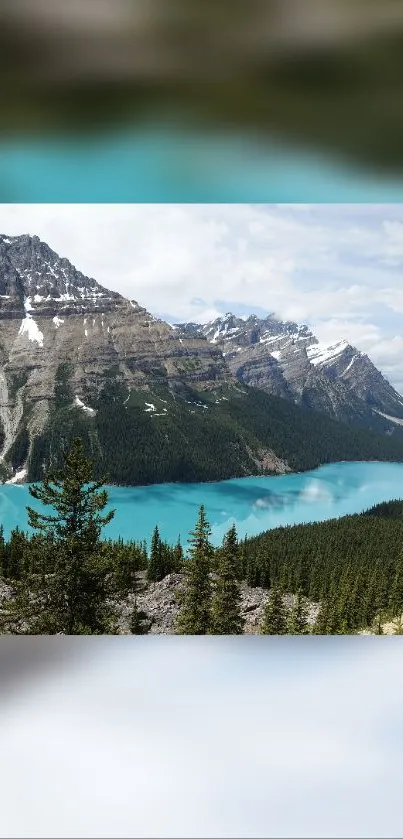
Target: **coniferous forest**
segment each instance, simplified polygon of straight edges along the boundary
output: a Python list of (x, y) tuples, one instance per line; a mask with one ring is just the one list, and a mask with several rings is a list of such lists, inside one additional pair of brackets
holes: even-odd
[[(122, 485), (147, 484), (169, 482), (194, 482), (215, 481), (248, 475), (270, 474), (270, 465), (265, 464), (265, 456), (274, 454), (293, 471), (310, 470), (322, 464), (343, 460), (368, 460), (401, 461), (403, 457), (403, 432), (398, 427), (393, 436), (350, 427), (317, 413), (253, 388), (220, 386), (210, 393), (197, 391), (183, 384), (174, 394), (163, 381), (147, 395), (129, 389), (118, 377), (113, 367), (99, 395), (89, 390), (85, 398), (96, 410), (96, 416), (89, 416), (73, 405), (73, 392), (70, 380), (71, 372), (67, 365), (59, 365), (55, 397), (44, 432), (35, 437), (28, 461), (28, 481), (42, 481), (44, 463), (48, 469), (61, 465), (63, 448), (71, 444), (75, 436), (82, 439), (88, 456), (94, 461), (96, 478), (106, 473), (110, 482)], [(13, 469), (19, 469), (27, 458), (28, 438), (23, 429), (10, 452)], [(148, 399), (158, 407), (152, 420), (144, 410), (144, 399)], [(195, 407), (189, 412), (189, 402)]]
[[(135, 604), (140, 574), (151, 588), (171, 576), (178, 583), (175, 595), (178, 607), (173, 631), (180, 634), (239, 635), (245, 631), (240, 598), (240, 586), (260, 587), (267, 593), (259, 632), (263, 634), (352, 634), (368, 630), (380, 634), (385, 621), (396, 621), (396, 632), (401, 632), (403, 605), (403, 501), (386, 502), (366, 512), (320, 523), (277, 528), (254, 537), (238, 540), (235, 525), (230, 528), (220, 547), (214, 548), (210, 540), (211, 528), (202, 506), (187, 546), (166, 544), (155, 527), (150, 549), (143, 543), (105, 540), (102, 529), (113, 518), (113, 511), (106, 512), (108, 500), (102, 477), (95, 480), (93, 467), (79, 438), (65, 452), (61, 466), (30, 489), (33, 504), (27, 508), (31, 534), (15, 529), (7, 541), (0, 527), (0, 632), (16, 634), (119, 634), (118, 607), (123, 598), (131, 597), (130, 633), (143, 634), (150, 630), (150, 619)], [(35, 501), (41, 501), (47, 510), (46, 515), (35, 510)], [(316, 604), (315, 621), (308, 618), (311, 605)], [(285, 602), (293, 595), (292, 607)]]

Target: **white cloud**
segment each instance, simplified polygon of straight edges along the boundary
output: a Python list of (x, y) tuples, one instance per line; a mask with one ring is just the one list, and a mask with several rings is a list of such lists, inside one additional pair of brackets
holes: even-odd
[[(0, 205), (0, 230), (10, 234), (29, 232), (37, 234), (84, 272), (103, 284), (139, 301), (154, 313), (166, 315), (170, 320), (206, 320), (233, 306), (239, 309), (274, 311), (282, 318), (305, 322), (318, 331), (321, 340), (336, 340), (344, 336), (370, 354), (377, 344), (394, 340), (397, 332), (396, 317), (403, 312), (403, 288), (400, 264), (403, 272), (403, 208), (398, 205), (218, 205)], [(400, 359), (394, 354), (386, 356), (384, 351), (379, 357), (394, 381), (402, 380)]]

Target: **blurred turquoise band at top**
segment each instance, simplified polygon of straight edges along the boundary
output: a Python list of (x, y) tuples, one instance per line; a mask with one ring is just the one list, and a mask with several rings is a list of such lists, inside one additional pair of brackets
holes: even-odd
[(403, 179), (384, 179), (364, 170), (360, 171), (345, 162), (311, 152), (301, 152), (292, 148), (251, 139), (235, 138), (229, 134), (220, 136), (188, 134), (172, 129), (154, 127), (150, 129), (117, 131), (84, 139), (4, 140), (0, 142), (0, 201), (4, 203), (68, 203), (195, 202), (398, 202), (403, 200)]

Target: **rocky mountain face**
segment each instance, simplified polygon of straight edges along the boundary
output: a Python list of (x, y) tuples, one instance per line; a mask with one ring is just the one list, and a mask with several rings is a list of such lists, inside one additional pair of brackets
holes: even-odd
[(391, 433), (403, 424), (403, 400), (366, 355), (343, 340), (332, 346), (323, 346), (308, 328), (291, 322), (281, 322), (270, 316), (264, 319), (251, 316), (245, 320), (229, 314), (203, 326), (195, 324), (185, 324), (181, 326), (190, 335), (203, 334), (211, 345), (220, 348), (230, 369), (239, 381), (278, 396), (289, 399), (302, 406), (322, 412), (338, 420), (355, 424), (367, 428)]
[[(321, 357), (308, 357), (319, 349), (308, 329), (250, 319), (246, 322), (228, 318), (201, 331), (197, 326), (175, 327), (152, 316), (139, 304), (105, 288), (82, 273), (35, 236), (24, 235), (15, 237), (0, 235), (0, 481), (40, 480), (48, 466), (60, 465), (62, 453), (76, 436), (81, 437), (100, 477), (119, 484), (203, 481), (308, 469), (333, 460), (382, 459), (400, 460), (403, 456), (403, 438), (372, 436), (348, 429), (320, 414), (313, 415), (292, 404), (298, 400), (304, 408), (318, 407), (333, 416), (342, 417), (346, 405), (362, 406), (372, 393), (373, 404), (365, 410), (383, 426), (391, 421), (373, 412), (377, 410), (398, 417), (394, 393), (375, 369), (360, 378), (363, 395), (356, 396), (351, 372), (345, 369), (341, 384)], [(362, 368), (364, 361), (356, 358), (352, 367)], [(381, 384), (385, 392), (382, 402), (378, 398)], [(342, 363), (340, 353), (332, 364)], [(342, 361), (347, 369), (350, 356)]]
[[(36, 236), (7, 237), (3, 235), (0, 239), (0, 427), (2, 433), (0, 460), (4, 463), (19, 432), (24, 427), (28, 435), (30, 448), (33, 439), (45, 426), (55, 395), (61, 364), (68, 364), (71, 372), (70, 383), (75, 405), (89, 415), (96, 410), (86, 398), (90, 392), (95, 402), (105, 382), (112, 377), (127, 387), (129, 393), (139, 389), (145, 393), (144, 409), (147, 410), (146, 393), (157, 380), (174, 389), (187, 384), (203, 390), (233, 381), (220, 350), (199, 337), (190, 337), (152, 316), (138, 304), (104, 288), (78, 271), (67, 259), (62, 259)], [(149, 413), (156, 411), (149, 402)]]

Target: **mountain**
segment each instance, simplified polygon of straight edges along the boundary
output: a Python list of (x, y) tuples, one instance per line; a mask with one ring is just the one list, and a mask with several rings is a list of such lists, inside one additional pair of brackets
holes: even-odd
[(203, 326), (195, 324), (184, 324), (181, 328), (194, 337), (203, 334), (212, 346), (220, 347), (231, 371), (239, 381), (290, 400), (304, 407), (322, 412), (335, 419), (368, 429), (392, 433), (403, 425), (403, 399), (389, 383), (365, 353), (360, 352), (346, 341), (341, 341), (332, 346), (326, 346), (320, 343), (307, 326), (300, 326), (295, 323), (279, 321), (272, 316), (262, 319), (250, 315), (246, 320), (228, 314)]
[(116, 483), (126, 484), (208, 480), (311, 468), (329, 460), (403, 458), (403, 440), (349, 429), (322, 415), (296, 407), (283, 389), (291, 386), (279, 369), (278, 397), (240, 383), (231, 368), (231, 353), (224, 358), (220, 340), (209, 340), (197, 329), (174, 327), (154, 317), (139, 304), (105, 288), (82, 273), (35, 236), (0, 236), (0, 472), (3, 480), (39, 480), (48, 466), (58, 464), (63, 449), (79, 434), (96, 464), (97, 473)]

